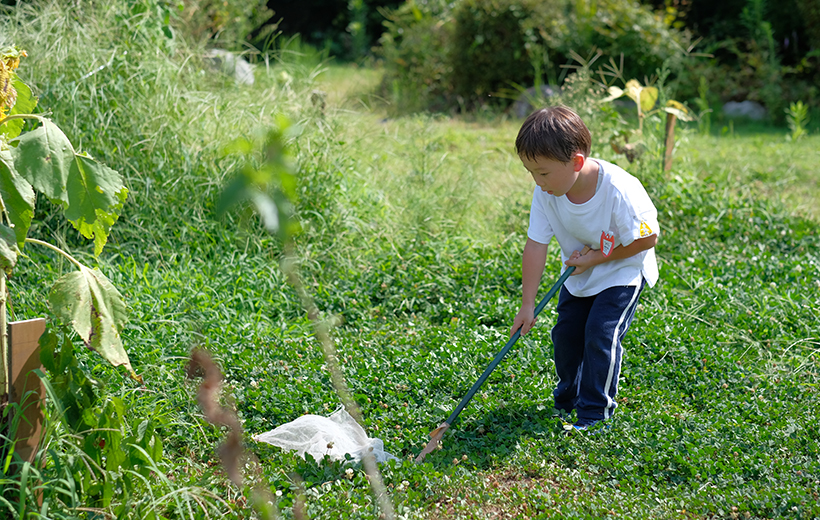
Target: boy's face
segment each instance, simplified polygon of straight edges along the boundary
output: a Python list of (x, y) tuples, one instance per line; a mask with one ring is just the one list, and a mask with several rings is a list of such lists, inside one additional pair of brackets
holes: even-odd
[(582, 154), (576, 154), (569, 162), (565, 163), (545, 158), (540, 156), (534, 159), (530, 159), (525, 156), (519, 156), (524, 166), (531, 174), (535, 182), (544, 192), (559, 197), (566, 195), (575, 184), (578, 179), (580, 171), (584, 164), (584, 158)]

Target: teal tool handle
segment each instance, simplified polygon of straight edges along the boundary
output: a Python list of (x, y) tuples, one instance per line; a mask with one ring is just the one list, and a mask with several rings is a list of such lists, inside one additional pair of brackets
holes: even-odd
[[(449, 425), (452, 425), (465, 406), (470, 402), (474, 395), (483, 384), (492, 372), (502, 360), (520, 337), (520, 327), (510, 338), (506, 344), (489, 365), (445, 422)], [(534, 311), (534, 317), (537, 317), (546, 305), (559, 290), (566, 280), (575, 270), (575, 266), (569, 266), (543, 299), (539, 302)]]

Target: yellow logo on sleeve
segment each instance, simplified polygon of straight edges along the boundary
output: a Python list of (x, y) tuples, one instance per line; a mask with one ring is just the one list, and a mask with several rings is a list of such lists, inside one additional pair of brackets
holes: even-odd
[(650, 236), (654, 233), (649, 226), (646, 221), (642, 221), (640, 225), (640, 237), (643, 238)]

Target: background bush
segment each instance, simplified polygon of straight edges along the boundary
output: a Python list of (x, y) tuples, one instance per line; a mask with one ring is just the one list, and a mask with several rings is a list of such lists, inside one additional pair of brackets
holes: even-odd
[[(764, 104), (775, 121), (782, 122), (783, 110), (791, 102), (800, 100), (814, 107), (820, 106), (820, 54), (818, 50), (817, 28), (820, 24), (820, 4), (815, 0), (785, 0), (777, 2), (762, 0), (729, 0), (725, 2), (715, 2), (707, 0), (695, 0), (685, 3), (675, 3), (675, 8), (667, 8), (666, 12), (673, 25), (685, 27), (704, 39), (696, 50), (712, 56), (691, 61), (689, 66), (677, 71), (676, 84), (680, 100), (698, 98), (698, 88), (702, 80), (707, 85), (712, 102), (717, 105), (729, 101), (754, 100)], [(648, 3), (660, 8), (669, 2), (656, 1)]]
[(454, 28), (449, 57), (452, 67), (452, 76), (448, 79), (454, 92), (471, 103), (487, 103), (487, 97), (502, 88), (508, 88), (514, 83), (529, 85), (533, 80), (533, 47), (546, 45), (543, 37), (560, 25), (560, 18), (549, 15), (560, 11), (561, 2), (530, 0), (466, 0), (459, 3), (454, 12)]
[(327, 50), (331, 55), (344, 60), (357, 60), (371, 54), (371, 47), (375, 45), (384, 30), (384, 22), (383, 9), (394, 9), (404, 4), (403, 0), (305, 0), (300, 1), (274, 1), (269, 3), (276, 12), (274, 19), (281, 22), (279, 27), (288, 37), (299, 33), (304, 41), (316, 47)]
[(665, 16), (672, 20), (673, 25), (682, 28), (687, 28), (702, 37), (708, 43), (747, 37), (747, 26), (742, 14), (746, 9), (758, 9), (762, 11), (764, 20), (770, 25), (777, 52), (785, 65), (796, 65), (812, 48), (810, 33), (817, 32), (806, 13), (817, 8), (817, 0), (726, 0), (717, 2), (709, 0), (689, 0), (685, 2), (669, 2), (665, 0), (642, 0), (642, 2), (664, 12)]
[(384, 24), (385, 30), (380, 39), (377, 53), (384, 61), (386, 71), (380, 90), (394, 105), (406, 111), (412, 112), (425, 109), (445, 110), (452, 99), (453, 87), (450, 83), (454, 71), (449, 57), (449, 49), (453, 40), (453, 25), (452, 14), (449, 4), (443, 0), (435, 0), (422, 4), (407, 2), (395, 10), (384, 12), (387, 18)]
[[(612, 59), (619, 63), (621, 52), (627, 56), (622, 72), (628, 78), (651, 77), (663, 63), (678, 64), (672, 59), (681, 55), (688, 38), (646, 7), (629, 0), (611, 0), (590, 3), (561, 0), (540, 1), (530, 0), (465, 0), (455, 3), (452, 9), (410, 2), (391, 13), (387, 31), (381, 41), (381, 52), (385, 59), (385, 90), (398, 88), (413, 99), (428, 100), (427, 108), (438, 109), (442, 103), (448, 107), (473, 107), (488, 103), (488, 96), (503, 96), (517, 85), (526, 87), (538, 81), (559, 82), (565, 72), (561, 65), (576, 63), (571, 54), (589, 55), (594, 49), (602, 50), (604, 60)], [(423, 65), (422, 57), (432, 61)], [(536, 72), (544, 76), (536, 80)]]
[(567, 14), (566, 29), (559, 42), (553, 44), (561, 56), (568, 56), (572, 50), (586, 56), (594, 47), (604, 52), (601, 59), (605, 62), (611, 59), (620, 64), (623, 55), (623, 74), (626, 80), (636, 78), (645, 84), (665, 63), (675, 71), (682, 68), (683, 51), (689, 44), (689, 35), (675, 28), (669, 19), (634, 1), (624, 0), (601, 0), (592, 2), (571, 2)]
[[(785, 5), (759, 0), (734, 0), (727, 2), (692, 1), (686, 4), (621, 0), (602, 0), (598, 2), (509, 0), (464, 0), (451, 3), (409, 1), (387, 14), (386, 30), (381, 39), (380, 55), (384, 58), (385, 72), (382, 92), (406, 110), (470, 109), (497, 100), (502, 107), (523, 88), (539, 82), (561, 84), (566, 72), (562, 65), (575, 65), (572, 52), (588, 58), (595, 48), (603, 53), (593, 68), (613, 65), (627, 79), (636, 78), (647, 84), (664, 65), (672, 72), (667, 83), (676, 99), (693, 102), (705, 84), (708, 102), (718, 106), (728, 101), (753, 100), (765, 105), (774, 121), (782, 121), (783, 109), (798, 99), (813, 107), (820, 105), (820, 55), (810, 44), (815, 25), (811, 21), (819, 10), (816, 0), (787, 0)], [(695, 37), (704, 38), (692, 47)]]
[(820, 49), (820, 2), (817, 0), (796, 0), (798, 11), (803, 21), (803, 25), (805, 28), (807, 37), (812, 47), (816, 50)]

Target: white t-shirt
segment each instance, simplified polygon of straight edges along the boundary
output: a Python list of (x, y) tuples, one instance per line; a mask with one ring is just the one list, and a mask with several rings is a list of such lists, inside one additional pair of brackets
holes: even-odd
[[(535, 187), (530, 215), (528, 237), (535, 242), (546, 244), (555, 236), (561, 248), (562, 261), (566, 262), (573, 252), (587, 246), (593, 249), (613, 248), (619, 245), (627, 246), (637, 239), (659, 233), (657, 210), (639, 180), (616, 165), (594, 158), (599, 165), (599, 186), (591, 199), (581, 204), (574, 204), (564, 196), (557, 197), (542, 191), (539, 187)], [(651, 287), (658, 280), (658, 270), (654, 247), (626, 259), (614, 260), (594, 267), (577, 276), (570, 276), (565, 283), (567, 290), (576, 297), (593, 296), (610, 287), (640, 285), (642, 276)]]

